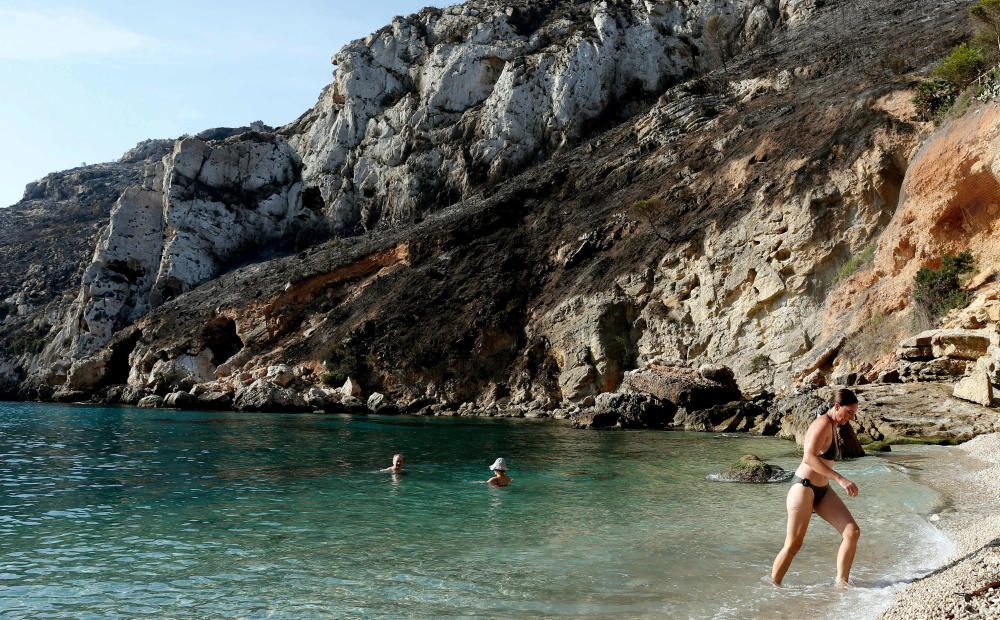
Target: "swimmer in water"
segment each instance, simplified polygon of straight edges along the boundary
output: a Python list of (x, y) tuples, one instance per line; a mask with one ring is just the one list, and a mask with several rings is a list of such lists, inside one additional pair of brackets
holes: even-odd
[(391, 473), (395, 474), (403, 473), (404, 467), (404, 459), (402, 453), (398, 453), (393, 456), (392, 466), (387, 468), (381, 469), (380, 472)]
[(513, 479), (506, 475), (507, 466), (504, 458), (497, 458), (490, 468), (494, 473), (493, 477), (486, 481), (487, 484), (498, 487), (505, 487), (511, 484), (512, 480)]

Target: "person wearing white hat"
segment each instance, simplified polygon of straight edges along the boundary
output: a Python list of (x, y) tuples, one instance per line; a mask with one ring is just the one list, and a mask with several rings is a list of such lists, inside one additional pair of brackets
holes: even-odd
[(494, 473), (493, 477), (486, 481), (489, 484), (498, 487), (504, 487), (509, 485), (513, 479), (506, 475), (507, 465), (504, 458), (497, 458), (490, 468)]

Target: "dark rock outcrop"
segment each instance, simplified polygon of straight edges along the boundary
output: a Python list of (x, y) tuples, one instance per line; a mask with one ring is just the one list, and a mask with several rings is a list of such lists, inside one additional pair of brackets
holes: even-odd
[(633, 371), (626, 374), (623, 383), (624, 389), (632, 392), (649, 394), (659, 399), (671, 402), (689, 411), (698, 411), (741, 399), (742, 395), (731, 373), (716, 373), (724, 382), (714, 380), (693, 369), (682, 367), (651, 366), (645, 369)]
[(613, 428), (626, 429), (661, 429), (669, 426), (677, 407), (668, 401), (663, 401), (653, 396), (640, 394), (607, 393), (597, 396), (594, 408), (574, 420), (574, 426), (578, 428), (599, 429)]

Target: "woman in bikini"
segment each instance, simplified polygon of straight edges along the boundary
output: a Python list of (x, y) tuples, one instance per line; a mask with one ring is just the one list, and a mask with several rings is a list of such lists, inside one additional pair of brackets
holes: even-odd
[(830, 487), (829, 480), (837, 482), (849, 496), (854, 497), (859, 493), (857, 485), (835, 471), (831, 466), (840, 456), (840, 438), (837, 428), (853, 420), (858, 407), (857, 396), (849, 389), (837, 389), (834, 394), (833, 403), (829, 410), (812, 422), (805, 436), (803, 458), (795, 473), (786, 501), (788, 516), (785, 544), (774, 560), (771, 576), (774, 583), (780, 585), (794, 557), (801, 547), (813, 512), (832, 525), (843, 537), (837, 557), (837, 586), (846, 587), (860, 535), (860, 529), (844, 503)]

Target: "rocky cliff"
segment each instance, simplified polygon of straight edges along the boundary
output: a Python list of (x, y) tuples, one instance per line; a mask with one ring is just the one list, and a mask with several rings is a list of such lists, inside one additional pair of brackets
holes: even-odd
[[(3, 323), (7, 352), (0, 360), (8, 391), (27, 397), (164, 402), (221, 406), (317, 408), (342, 400), (329, 386), (351, 377), (401, 403), (550, 408), (615, 390), (633, 368), (717, 362), (733, 367), (745, 392), (784, 386), (813, 371), (828, 375), (855, 365), (843, 355), (843, 342), (865, 323), (860, 302), (886, 278), (866, 270), (844, 280), (843, 266), (869, 246), (878, 246), (874, 265), (897, 263), (901, 283), (929, 254), (900, 255), (886, 240), (897, 236), (921, 178), (919, 146), (935, 128), (917, 119), (910, 103), (914, 80), (966, 33), (963, 8), (924, 0), (891, 3), (722, 0), (703, 2), (478, 2), (404, 17), (335, 55), (335, 78), (312, 110), (279, 130), (233, 131), (182, 139), (145, 159), (130, 184), (102, 206), (111, 216), (98, 239), (96, 217), (88, 236), (92, 255), (63, 260), (80, 279), (60, 283), (59, 302), (45, 313), (20, 309)], [(28, 333), (31, 347), (12, 346)]]
[[(411, 222), (425, 212), (468, 197), (482, 185), (506, 180), (514, 173), (593, 132), (595, 127), (623, 120), (636, 111), (635, 104), (720, 63), (721, 56), (765, 42), (775, 28), (808, 12), (805, 3), (773, 0), (709, 0), (702, 2), (585, 2), (508, 0), (471, 2), (445, 9), (426, 9), (348, 45), (331, 59), (337, 69), (334, 83), (325, 90), (316, 106), (284, 131), (303, 156), (306, 183), (318, 187), (337, 229), (347, 231)], [(706, 31), (706, 22), (713, 14), (722, 17), (712, 37)]]

